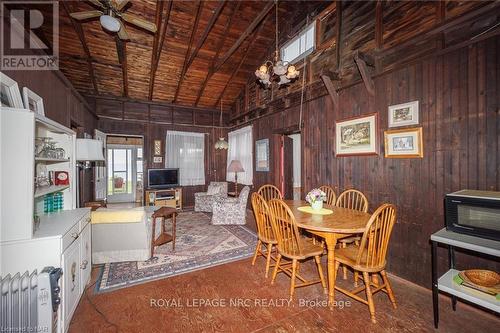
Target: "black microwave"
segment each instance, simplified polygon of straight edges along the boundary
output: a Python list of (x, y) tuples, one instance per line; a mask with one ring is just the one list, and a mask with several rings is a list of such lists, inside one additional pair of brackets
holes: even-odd
[(464, 190), (445, 195), (445, 213), (446, 229), (456, 232), (489, 239), (500, 241), (500, 192), (492, 191)]

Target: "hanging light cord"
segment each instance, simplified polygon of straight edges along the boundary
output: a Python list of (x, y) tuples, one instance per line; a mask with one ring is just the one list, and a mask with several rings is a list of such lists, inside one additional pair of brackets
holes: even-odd
[(275, 0), (275, 21), (276, 19), (275, 26), (276, 24), (275, 33), (275, 45), (276, 49), (275, 50), (275, 61), (277, 62), (279, 58), (278, 56), (279, 52), (278, 47), (278, 0)]
[[(303, 105), (304, 99), (304, 97), (305, 79), (306, 75), (306, 60), (307, 56), (305, 56), (303, 60), (302, 86), (301, 91), (301, 98), (299, 116), (299, 122), (298, 127), (299, 125), (299, 131), (302, 127)], [(308, 26), (309, 22), (309, 15), (307, 15), (306, 22), (306, 27)]]

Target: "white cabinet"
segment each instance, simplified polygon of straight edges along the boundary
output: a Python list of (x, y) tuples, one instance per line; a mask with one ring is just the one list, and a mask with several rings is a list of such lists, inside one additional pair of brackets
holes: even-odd
[(63, 271), (63, 278), (62, 289), (63, 295), (61, 303), (63, 309), (62, 314), (62, 321), (64, 324), (64, 330), (66, 331), (69, 325), (70, 320), (79, 301), (81, 289), (80, 248), (80, 240), (77, 239), (70, 245), (62, 255)]
[[(35, 270), (39, 272), (46, 266), (62, 267), (63, 275), (60, 281), (61, 293), (61, 304), (58, 311), (58, 332), (66, 331), (83, 292), (90, 279), (91, 265), (91, 239), (90, 208), (76, 208), (76, 175), (75, 148), (76, 136), (75, 132), (47, 118), (22, 109), (6, 109), (0, 107), (0, 276)], [(63, 171), (69, 174), (69, 184), (36, 187), (34, 179), (38, 168), (47, 173), (51, 171)], [(50, 137), (56, 142), (58, 148), (63, 148), (66, 155), (62, 158), (49, 158), (35, 155), (35, 139)], [(47, 194), (62, 193), (62, 210), (49, 213), (45, 211), (44, 199)], [(35, 228), (34, 215), (40, 218), (39, 228)]]
[(90, 280), (91, 274), (91, 224), (86, 224), (86, 225), (81, 233), (80, 238), (80, 255), (81, 261), (80, 265), (81, 273), (81, 284), (80, 282), (81, 290), (82, 295), (87, 285)]

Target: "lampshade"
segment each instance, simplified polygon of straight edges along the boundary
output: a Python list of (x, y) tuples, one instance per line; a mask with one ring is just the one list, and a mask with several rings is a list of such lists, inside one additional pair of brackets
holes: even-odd
[(228, 172), (243, 172), (245, 171), (240, 161), (238, 160), (232, 160), (229, 165), (228, 168)]
[(103, 149), (101, 141), (93, 139), (76, 139), (76, 161), (104, 161)]
[(215, 144), (215, 149), (222, 149), (227, 150), (229, 146), (228, 147), (228, 143), (222, 136)]

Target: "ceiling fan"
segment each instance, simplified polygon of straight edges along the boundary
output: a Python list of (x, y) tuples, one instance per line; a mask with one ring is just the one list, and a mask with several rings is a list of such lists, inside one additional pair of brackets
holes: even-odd
[(102, 27), (111, 32), (117, 32), (119, 38), (123, 40), (128, 40), (129, 36), (122, 21), (122, 20), (146, 30), (154, 33), (158, 30), (156, 24), (150, 22), (133, 15), (124, 12), (124, 8), (131, 0), (88, 0), (86, 1), (97, 7), (101, 10), (93, 10), (71, 13), (70, 14), (71, 17), (77, 20), (85, 20), (99, 18)]

